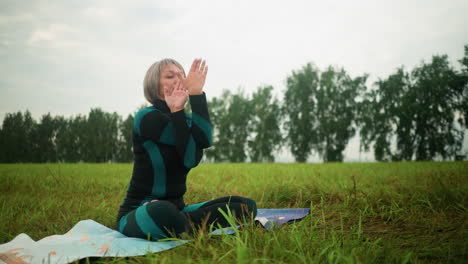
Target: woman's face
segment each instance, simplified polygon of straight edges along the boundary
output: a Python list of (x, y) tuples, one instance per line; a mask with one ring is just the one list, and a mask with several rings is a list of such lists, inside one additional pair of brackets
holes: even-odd
[(174, 64), (168, 64), (161, 70), (159, 82), (159, 94), (162, 99), (164, 99), (164, 88), (168, 88), (169, 92), (172, 92), (176, 84), (180, 79), (178, 75), (179, 73), (183, 76), (185, 75), (184, 74), (182, 70)]

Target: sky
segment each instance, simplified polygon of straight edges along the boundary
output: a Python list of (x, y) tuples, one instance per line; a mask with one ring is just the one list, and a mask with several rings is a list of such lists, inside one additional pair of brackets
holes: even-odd
[[(56, 1), (36, 0), (20, 1), (1, 0), (0, 5), (0, 122), (7, 113), (29, 110), (37, 121), (44, 114), (71, 116), (88, 113), (91, 108), (99, 107), (108, 112), (116, 112), (123, 116), (133, 113), (144, 101), (142, 82), (148, 66), (163, 58), (174, 58), (187, 69), (195, 58), (205, 58), (210, 68), (205, 86), (208, 99), (221, 95), (223, 90), (237, 91), (240, 87), (248, 94), (261, 85), (273, 85), (279, 99), (285, 89), (285, 79), (310, 61), (322, 69), (330, 65), (342, 67), (353, 77), (369, 73), (369, 85), (379, 78), (384, 78), (401, 66), (410, 69), (438, 54), (447, 54), (455, 67), (459, 68), (458, 60), (463, 57), (464, 45), (468, 43), (468, 0), (424, 0), (302, 1), (208, 0), (188, 1), (166, 0), (154, 1), (78, 0)], [(372, 160), (372, 153), (359, 153), (359, 139), (354, 137), (345, 152), (345, 161)], [(285, 150), (277, 156), (280, 161), (291, 161), (292, 157)], [(464, 147), (468, 152), (468, 140)], [(312, 162), (319, 157), (311, 157)]]

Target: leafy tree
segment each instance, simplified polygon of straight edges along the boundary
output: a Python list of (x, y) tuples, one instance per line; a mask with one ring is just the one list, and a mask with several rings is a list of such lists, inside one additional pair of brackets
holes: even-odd
[(4, 149), (2, 149), (4, 157), (4, 162), (10, 163), (25, 162), (31, 162), (33, 159), (33, 154), (31, 150), (31, 146), (33, 142), (33, 135), (36, 123), (32, 118), (30, 112), (26, 111), (23, 116), (22, 112), (12, 113), (14, 114), (7, 113), (3, 121), (2, 130), (3, 145)]
[(205, 150), (205, 155), (208, 160), (216, 161), (227, 161), (223, 159), (224, 157), (218, 147), (221, 135), (220, 136), (219, 129), (223, 117), (227, 111), (226, 100), (223, 100), (223, 96), (228, 94), (225, 91), (220, 98), (215, 97), (208, 101), (208, 109), (213, 129), (213, 143), (214, 147), (209, 148)]
[(227, 146), (226, 153), (227, 160), (231, 162), (244, 162), (247, 157), (246, 148), (250, 130), (250, 121), (252, 114), (251, 105), (248, 98), (239, 90), (237, 94), (233, 94), (227, 98), (230, 98), (227, 114), (221, 122), (220, 132), (226, 142), (223, 146)]
[(57, 159), (58, 162), (72, 162), (72, 161), (68, 156), (69, 150), (68, 152), (67, 142), (71, 141), (68, 136), (69, 132), (69, 122), (72, 118), (68, 120), (66, 119), (62, 116), (57, 116), (56, 119), (57, 130), (55, 142), (56, 143)]
[(465, 128), (468, 129), (468, 44), (464, 46), (464, 57), (459, 61), (462, 65), (462, 72), (460, 73), (460, 77), (461, 81), (465, 84), (463, 91), (462, 99), (460, 102), (459, 109), (461, 116), (458, 121), (465, 124)]
[(84, 160), (83, 155), (83, 150), (84, 146), (82, 145), (84, 132), (86, 134), (86, 121), (87, 121), (85, 116), (79, 115), (75, 117), (71, 117), (67, 120), (60, 116), (57, 120), (58, 124), (58, 128), (56, 140), (57, 148), (57, 157), (59, 161), (68, 162), (78, 162)]
[(352, 78), (342, 69), (336, 69), (330, 66), (323, 72), (310, 64), (308, 64), (299, 71), (288, 77), (284, 108), (287, 118), (285, 123), (292, 152), (297, 162), (304, 162), (313, 149), (327, 162), (343, 160), (343, 152), (349, 140), (355, 133), (355, 121), (358, 108), (357, 98), (366, 90), (365, 84), (367, 75)]
[(57, 158), (56, 137), (58, 129), (58, 124), (55, 118), (48, 114), (42, 116), (40, 122), (35, 126), (33, 143), (32, 147), (33, 147), (32, 151), (34, 155), (33, 162), (56, 162)]
[(414, 86), (409, 96), (414, 98), (411, 109), (414, 116), (413, 122), (415, 134), (413, 138), (415, 149), (416, 160), (431, 160), (440, 155), (444, 159), (454, 156), (456, 152), (460, 149), (463, 141), (463, 132), (455, 127), (455, 114), (459, 102), (463, 93), (464, 84), (457, 73), (450, 64), (446, 55), (441, 56), (433, 56), (431, 63), (423, 63), (412, 71)]
[(98, 108), (93, 108), (88, 115), (87, 121), (85, 124), (85, 129), (84, 133), (80, 133), (80, 144), (82, 148), (82, 157), (85, 162), (111, 162), (117, 151), (118, 137), (118, 124), (119, 116), (115, 113), (107, 113)]
[(33, 119), (30, 112), (26, 111), (23, 116), (23, 122), (22, 131), (18, 133), (21, 135), (22, 140), (22, 144), (19, 144), (20, 150), (20, 162), (32, 162), (33, 158), (33, 152), (31, 151), (31, 147), (34, 143), (33, 140), (34, 136), (33, 136), (35, 128), (37, 124)]
[(23, 117), (21, 111), (16, 113), (7, 113), (3, 121), (2, 128), (2, 139), (3, 137), (2, 144), (3, 162), (10, 163), (19, 162), (20, 158), (19, 148), (18, 144), (22, 144), (21, 141), (21, 136), (19, 131), (22, 129)]
[(374, 154), (377, 161), (389, 161), (397, 158), (393, 156), (391, 148), (397, 128), (399, 129), (400, 138), (397, 144), (401, 150), (399, 159), (411, 159), (412, 153), (412, 148), (405, 148), (406, 140), (411, 139), (412, 130), (406, 125), (411, 123), (412, 115), (405, 111), (401, 111), (402, 105), (407, 105), (412, 99), (407, 97), (407, 94), (410, 89), (411, 82), (409, 74), (405, 72), (403, 66), (384, 80), (380, 79), (375, 83), (377, 89), (371, 91), (364, 96), (364, 100), (359, 105), (359, 110), (358, 121), (360, 125), (360, 129), (361, 147), (367, 152), (373, 142)]
[(119, 122), (119, 135), (116, 160), (120, 162), (131, 162), (133, 159), (133, 154), (132, 149), (133, 143), (132, 139), (133, 127), (134, 117), (130, 113), (123, 122)]
[[(374, 142), (374, 152), (377, 160), (432, 160), (436, 158), (446, 159), (454, 156), (461, 147), (463, 140), (463, 130), (456, 127), (455, 114), (460, 110), (460, 106), (465, 99), (463, 94), (466, 89), (466, 80), (450, 65), (447, 55), (433, 57), (430, 63), (423, 63), (412, 70), (410, 75), (401, 68), (387, 78), (376, 82), (377, 89), (369, 93), (363, 105), (372, 111), (361, 117), (362, 124), (361, 133), (361, 144), (368, 149), (371, 142)], [(390, 145), (395, 142), (395, 150), (391, 151)]]
[(5, 151), (6, 145), (6, 140), (4, 136), (2, 127), (0, 127), (0, 149), (3, 151), (0, 151), (0, 163), (5, 163), (6, 161)]
[(258, 87), (255, 93), (253, 93), (251, 101), (253, 113), (251, 124), (253, 135), (253, 139), (249, 140), (248, 143), (250, 154), (250, 158), (252, 162), (274, 162), (275, 159), (273, 153), (281, 147), (282, 143), (282, 137), (280, 129), (281, 111), (278, 100), (272, 96), (273, 86), (266, 86), (264, 87)]
[(221, 97), (222, 99), (214, 99), (210, 104), (212, 116), (212, 121), (216, 128), (214, 132), (217, 134), (214, 138), (214, 149), (207, 151), (207, 158), (211, 158), (215, 161), (244, 162), (247, 157), (246, 148), (250, 130), (250, 120), (252, 116), (252, 111), (251, 104), (248, 98), (239, 90), (237, 94), (232, 94), (228, 91), (224, 91)]
[(317, 102), (315, 97), (319, 83), (319, 71), (316, 67), (309, 63), (300, 70), (292, 72), (291, 76), (287, 76), (287, 87), (284, 98), (283, 112), (286, 118), (284, 125), (287, 134), (287, 138), (291, 152), (297, 162), (305, 162), (310, 154), (313, 147), (315, 147), (317, 140), (317, 133), (313, 128), (316, 121), (316, 114)]
[(316, 149), (325, 162), (339, 162), (343, 161), (343, 152), (350, 139), (355, 133), (355, 121), (358, 108), (357, 99), (366, 89), (365, 83), (367, 79), (367, 75), (352, 78), (346, 73), (344, 69), (336, 69), (329, 66), (326, 71), (322, 72), (320, 76), (319, 88), (316, 91), (315, 97), (317, 104), (315, 115), (317, 116), (316, 122), (312, 128), (316, 131), (317, 135)]

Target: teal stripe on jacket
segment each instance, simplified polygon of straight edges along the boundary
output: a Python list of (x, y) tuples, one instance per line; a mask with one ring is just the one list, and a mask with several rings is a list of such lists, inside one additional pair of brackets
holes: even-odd
[(143, 109), (137, 112), (137, 113), (134, 120), (134, 130), (139, 136), (140, 134), (141, 136), (140, 125), (142, 118), (148, 113), (157, 110), (155, 107), (151, 106)]
[(207, 120), (196, 113), (192, 113), (192, 119), (195, 124), (202, 130), (206, 137), (208, 141), (210, 146), (212, 145), (212, 127), (210, 123)]
[(147, 151), (150, 157), (153, 168), (153, 178), (152, 195), (156, 197), (166, 197), (166, 169), (163, 158), (160, 152), (158, 147), (153, 141), (148, 140), (143, 143), (144, 147)]
[[(159, 139), (160, 142), (164, 144), (171, 145), (175, 146), (174, 131), (173, 125), (172, 122), (169, 122), (164, 129)], [(149, 107), (141, 110), (136, 114), (134, 122), (134, 130), (137, 134), (141, 136), (141, 121), (145, 115), (153, 111), (157, 111), (161, 112), (161, 111), (153, 106)]]
[(185, 150), (184, 159), (184, 165), (188, 168), (192, 168), (196, 166), (196, 147), (195, 142), (192, 136), (190, 136)]

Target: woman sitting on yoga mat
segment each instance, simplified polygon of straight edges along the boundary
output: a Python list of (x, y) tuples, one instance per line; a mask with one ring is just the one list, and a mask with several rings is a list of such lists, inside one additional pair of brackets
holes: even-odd
[[(225, 211), (229, 210), (239, 219), (256, 215), (256, 204), (254, 200), (237, 196), (230, 196), (186, 206), (183, 197), (186, 191), (186, 179), (188, 172), (200, 163), (203, 153), (203, 149), (212, 146), (212, 127), (210, 121), (205, 94), (203, 88), (208, 70), (207, 64), (199, 58), (194, 61), (187, 76), (179, 63), (171, 59), (164, 59), (155, 63), (148, 69), (144, 81), (144, 91), (145, 97), (153, 106), (141, 110), (135, 115), (133, 131), (133, 142), (134, 162), (133, 173), (125, 198), (121, 204), (117, 219), (117, 229), (125, 235), (132, 237), (158, 239), (168, 237), (179, 236), (183, 233), (192, 233), (194, 228), (199, 228), (204, 225), (219, 224), (224, 227), (229, 225), (218, 209)], [(185, 113), (184, 107), (188, 99), (190, 103), (192, 111), (191, 115)]]

